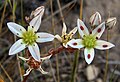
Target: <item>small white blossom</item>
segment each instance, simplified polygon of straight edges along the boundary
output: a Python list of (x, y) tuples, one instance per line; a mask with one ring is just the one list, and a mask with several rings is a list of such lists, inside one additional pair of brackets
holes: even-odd
[(35, 15), (36, 17), (31, 20), (28, 27), (27, 32), (25, 28), (20, 25), (17, 24), (13, 22), (8, 22), (7, 25), (11, 32), (17, 36), (21, 38), (22, 39), (20, 39), (13, 44), (9, 51), (9, 55), (13, 55), (16, 54), (21, 51), (27, 47), (28, 47), (29, 51), (34, 59), (37, 61), (40, 61), (40, 51), (38, 46), (36, 42), (42, 43), (45, 42), (52, 41), (54, 38), (55, 37), (51, 34), (43, 32), (40, 32), (36, 33), (39, 28), (39, 27), (41, 23), (41, 19), (44, 12), (44, 7), (43, 6), (39, 7), (39, 9), (38, 14), (36, 11), (37, 15)]
[(103, 40), (99, 40), (99, 39), (103, 33), (105, 29), (105, 22), (102, 23), (93, 30), (92, 33), (89, 33), (88, 29), (87, 28), (83, 22), (83, 20), (82, 22), (79, 18), (77, 21), (77, 25), (79, 33), (82, 38), (83, 39), (74, 39), (68, 42), (68, 45), (72, 47), (73, 48), (78, 48), (79, 49), (85, 47), (84, 52), (86, 62), (89, 64), (93, 61), (95, 52), (94, 53), (94, 48), (101, 50), (105, 50), (113, 47), (116, 46), (111, 43)]
[(65, 23), (63, 23), (62, 36), (56, 35), (55, 36), (62, 44), (66, 49), (68, 47), (67, 42), (69, 42), (72, 38), (72, 37), (77, 31), (77, 27), (76, 27), (67, 34), (66, 31), (67, 31), (67, 27), (66, 27)]

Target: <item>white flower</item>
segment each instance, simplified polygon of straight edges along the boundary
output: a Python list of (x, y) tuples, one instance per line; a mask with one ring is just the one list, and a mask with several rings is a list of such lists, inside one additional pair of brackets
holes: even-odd
[(7, 23), (8, 27), (12, 33), (16, 35), (21, 38), (22, 39), (20, 39), (13, 44), (9, 51), (9, 55), (13, 55), (21, 51), (27, 47), (28, 47), (29, 51), (34, 59), (37, 61), (40, 61), (40, 51), (38, 46), (36, 42), (42, 43), (45, 42), (52, 41), (54, 38), (55, 37), (51, 34), (43, 32), (37, 33), (35, 32), (38, 30), (41, 23), (41, 19), (44, 12), (44, 7), (42, 6), (39, 10), (39, 15), (38, 15), (29, 22), (30, 26), (28, 26), (27, 32), (25, 28), (20, 25), (16, 24), (17, 23), (11, 22)]
[(90, 17), (90, 22), (91, 26), (98, 26), (101, 22), (101, 16), (99, 12), (97, 12)]
[(19, 56), (19, 58), (28, 63), (29, 61), (31, 64), (30, 63), (31, 67), (30, 65), (26, 72), (23, 76), (25, 76), (29, 75), (32, 70), (35, 69), (39, 71), (43, 74), (47, 74), (49, 73), (45, 71), (41, 68), (41, 64), (44, 63), (42, 62), (48, 59), (51, 59), (49, 58), (53, 55), (51, 55), (44, 57), (40, 58), (41, 60), (41, 62), (34, 61), (34, 60), (30, 58), (28, 59), (27, 59), (23, 57)]
[(105, 50), (113, 47), (116, 45), (113, 45), (113, 44), (106, 41), (100, 40), (99, 39), (103, 33), (105, 29), (105, 22), (102, 23), (93, 30), (91, 34), (89, 32), (87, 28), (83, 22), (79, 19), (77, 21), (78, 30), (80, 35), (81, 35), (82, 39), (74, 39), (68, 42), (68, 45), (72, 47), (73, 48), (78, 48), (79, 49), (85, 47), (84, 52), (86, 62), (89, 64), (93, 61), (94, 56), (95, 52), (94, 54), (94, 48), (101, 50)]
[(112, 18), (108, 18), (106, 21), (106, 26), (108, 29), (112, 29), (115, 25), (117, 21), (116, 17), (110, 17)]
[(56, 35), (55, 36), (62, 44), (66, 49), (68, 47), (67, 42), (71, 40), (73, 35), (77, 32), (77, 27), (76, 27), (67, 34), (66, 31), (67, 31), (67, 27), (66, 27), (65, 23), (63, 23), (62, 36)]

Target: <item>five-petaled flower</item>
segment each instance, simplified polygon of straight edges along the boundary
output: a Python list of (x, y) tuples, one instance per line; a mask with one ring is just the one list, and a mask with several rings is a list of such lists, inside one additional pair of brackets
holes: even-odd
[(77, 27), (76, 27), (67, 34), (66, 32), (67, 30), (66, 24), (64, 23), (63, 23), (62, 36), (56, 35), (55, 36), (62, 44), (66, 49), (68, 47), (67, 43), (71, 40), (73, 35), (77, 32)]
[(36, 42), (42, 43), (45, 42), (52, 41), (54, 39), (54, 35), (48, 33), (42, 32), (40, 32), (36, 33), (39, 28), (39, 27), (41, 23), (41, 19), (44, 12), (44, 6), (40, 6), (42, 7), (39, 7), (35, 10), (34, 15), (35, 16), (30, 22), (27, 30), (27, 32), (25, 28), (20, 25), (16, 24), (17, 23), (11, 22), (7, 23), (8, 27), (12, 33), (16, 35), (21, 38), (22, 39), (20, 39), (13, 44), (9, 51), (9, 55), (13, 55), (21, 51), (27, 47), (28, 47), (29, 50), (32, 56), (36, 61), (40, 61), (40, 51), (38, 46)]
[(89, 64), (93, 61), (94, 55), (94, 48), (101, 50), (105, 50), (113, 47), (116, 45), (113, 45), (113, 44), (106, 41), (100, 40), (99, 39), (103, 33), (105, 29), (105, 22), (104, 22), (99, 25), (90, 33), (87, 28), (83, 22), (83, 20), (82, 22), (79, 18), (77, 21), (77, 25), (79, 33), (82, 38), (83, 39), (72, 39), (72, 40), (68, 42), (68, 45), (72, 47), (73, 48), (78, 48), (79, 49), (85, 47), (84, 52), (86, 62)]
[(28, 59), (23, 57), (19, 56), (19, 58), (26, 62), (29, 66), (29, 67), (26, 71), (26, 73), (22, 76), (26, 76), (29, 75), (32, 70), (35, 69), (39, 71), (43, 74), (47, 74), (49, 73), (45, 71), (41, 68), (41, 64), (44, 63), (42, 62), (48, 59), (51, 59), (49, 58), (53, 55), (48, 55), (50, 56), (42, 57), (40, 59), (41, 61), (40, 62), (35, 60), (36, 59), (32, 59), (34, 58), (30, 56)]

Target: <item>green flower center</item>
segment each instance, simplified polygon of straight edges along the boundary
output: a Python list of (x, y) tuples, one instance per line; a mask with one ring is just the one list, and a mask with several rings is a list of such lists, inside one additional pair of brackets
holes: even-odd
[[(28, 28), (29, 30), (23, 33), (23, 37), (21, 38), (23, 38), (23, 42), (28, 45), (31, 45), (36, 41), (37, 37), (34, 31), (32, 30), (34, 29), (29, 29), (29, 25)], [(31, 28), (31, 27), (30, 26), (30, 28)]]
[(66, 34), (67, 35), (63, 35), (62, 38), (62, 43), (66, 43), (65, 44), (69, 41), (71, 40), (71, 39), (70, 35)]
[(94, 48), (96, 44), (96, 38), (92, 35), (88, 35), (83, 37), (83, 42), (82, 43), (85, 47), (90, 48)]

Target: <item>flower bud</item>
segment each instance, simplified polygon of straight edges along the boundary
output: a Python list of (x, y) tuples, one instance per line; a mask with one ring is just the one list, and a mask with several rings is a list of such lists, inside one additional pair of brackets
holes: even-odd
[(90, 19), (90, 23), (92, 27), (98, 26), (101, 22), (101, 16), (99, 12), (97, 12), (91, 16)]
[(116, 17), (112, 17), (107, 19), (105, 25), (106, 23), (106, 27), (109, 29), (112, 29), (115, 25), (117, 20)]

